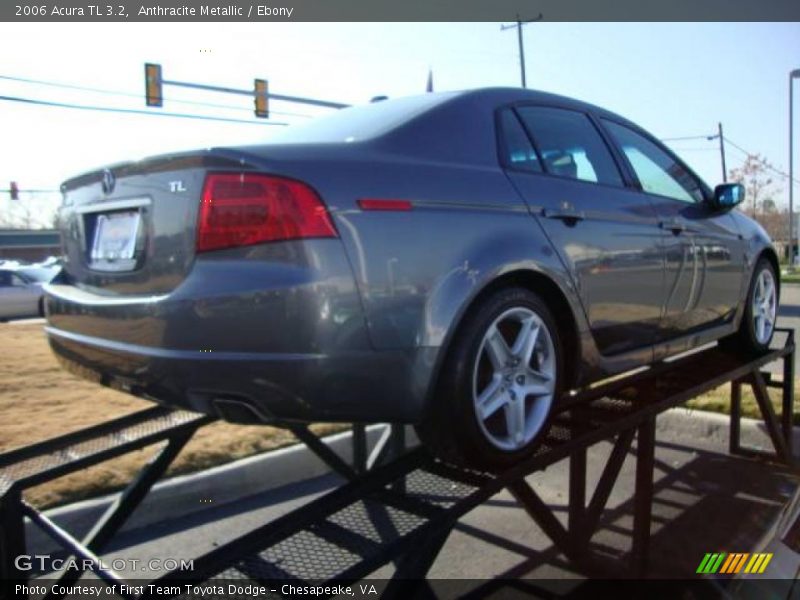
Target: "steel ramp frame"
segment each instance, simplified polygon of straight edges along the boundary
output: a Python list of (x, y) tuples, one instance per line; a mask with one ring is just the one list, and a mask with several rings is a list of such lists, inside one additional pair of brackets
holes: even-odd
[[(658, 364), (645, 371), (589, 389), (564, 399), (539, 447), (531, 457), (501, 473), (485, 473), (440, 462), (420, 447), (398, 454), (404, 444), (402, 426), (386, 432), (368, 457), (363, 426), (354, 427), (353, 466), (342, 460), (303, 426), (289, 426), (301, 441), (348, 481), (340, 487), (195, 559), (193, 572), (172, 571), (152, 581), (157, 584), (218, 582), (228, 580), (266, 584), (279, 580), (295, 584), (359, 581), (391, 562), (396, 572), (384, 591), (388, 598), (408, 594), (410, 586), (425, 585), (424, 578), (460, 518), (505, 488), (567, 558), (584, 573), (643, 575), (647, 570), (653, 494), (655, 427), (657, 415), (725, 383), (731, 382), (730, 453), (793, 465), (792, 440), (794, 385), (794, 330), (777, 329), (785, 344), (758, 356), (743, 356), (715, 347)], [(0, 456), (0, 563), (6, 580), (25, 578), (15, 568), (12, 557), (25, 553), (23, 516), (28, 516), (73, 555), (98, 563), (98, 555), (197, 429), (214, 420), (204, 416), (156, 408)], [(120, 496), (89, 534), (80, 543), (24, 502), (20, 493), (29, 486), (165, 439), (168, 443)], [(621, 566), (589, 552), (589, 542), (596, 532), (627, 455), (636, 459), (632, 541), (627, 565)], [(569, 459), (567, 520), (564, 526), (525, 478), (563, 459)], [(740, 445), (741, 387), (751, 385), (775, 452), (768, 455)], [(587, 455), (589, 448), (600, 441), (612, 441), (612, 451), (594, 490), (587, 490)], [(108, 448), (85, 455), (74, 449), (99, 437), (114, 441)], [(783, 360), (782, 382), (761, 370), (766, 364)], [(781, 389), (781, 416), (775, 415), (768, 389)], [(109, 582), (122, 581), (112, 570), (95, 568), (95, 575)], [(161, 423), (158, 431), (133, 435), (129, 431), (153, 422)]]

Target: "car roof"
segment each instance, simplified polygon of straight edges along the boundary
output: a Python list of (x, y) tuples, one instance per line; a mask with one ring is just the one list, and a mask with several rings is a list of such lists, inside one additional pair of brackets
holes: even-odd
[(578, 99), (539, 90), (508, 87), (490, 87), (464, 90), (458, 93), (456, 97), (463, 99), (474, 99), (495, 106), (526, 102), (552, 105), (587, 112), (592, 112), (625, 121), (629, 120), (606, 109)]
[(480, 166), (498, 166), (497, 141), (494, 122), (497, 109), (519, 103), (535, 103), (592, 113), (624, 123), (641, 132), (641, 127), (610, 111), (583, 101), (547, 92), (519, 88), (493, 87), (441, 93), (443, 101), (413, 117), (374, 141), (374, 145), (393, 153), (407, 154), (418, 158)]

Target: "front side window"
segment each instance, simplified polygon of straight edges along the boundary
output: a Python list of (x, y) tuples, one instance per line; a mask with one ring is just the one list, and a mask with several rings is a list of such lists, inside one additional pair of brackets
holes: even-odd
[(604, 119), (604, 124), (627, 158), (644, 191), (648, 193), (667, 197), (684, 202), (691, 203), (703, 201), (703, 191), (698, 181), (667, 153), (645, 137), (622, 125)]
[(563, 177), (618, 186), (623, 186), (622, 178), (606, 145), (587, 115), (571, 110), (557, 108), (527, 106), (518, 108), (518, 112), (525, 126), (530, 133), (538, 149), (545, 168), (548, 173)]

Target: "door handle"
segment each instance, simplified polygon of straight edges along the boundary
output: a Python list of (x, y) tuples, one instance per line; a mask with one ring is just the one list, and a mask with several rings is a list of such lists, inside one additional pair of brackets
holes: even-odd
[(686, 226), (680, 220), (676, 219), (671, 219), (671, 220), (659, 222), (659, 226), (663, 229), (670, 230), (673, 234), (678, 235), (686, 230)]
[(545, 218), (561, 220), (567, 222), (575, 222), (584, 220), (586, 218), (584, 212), (575, 210), (573, 206), (566, 203), (564, 203), (557, 209), (543, 209), (542, 214)]

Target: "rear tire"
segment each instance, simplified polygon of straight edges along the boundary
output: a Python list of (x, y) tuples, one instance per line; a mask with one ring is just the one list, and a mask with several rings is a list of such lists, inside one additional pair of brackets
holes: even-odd
[(417, 430), (419, 437), (432, 452), (447, 461), (477, 468), (494, 470), (510, 466), (532, 453), (548, 426), (552, 408), (560, 395), (563, 366), (562, 345), (557, 326), (549, 309), (540, 297), (525, 288), (512, 287), (498, 290), (485, 297), (469, 312), (450, 345), (429, 410)]
[(721, 346), (728, 349), (749, 352), (763, 352), (767, 350), (773, 336), (777, 317), (778, 297), (777, 277), (772, 263), (766, 258), (762, 256), (756, 264), (747, 294), (744, 314), (738, 332), (720, 341)]

